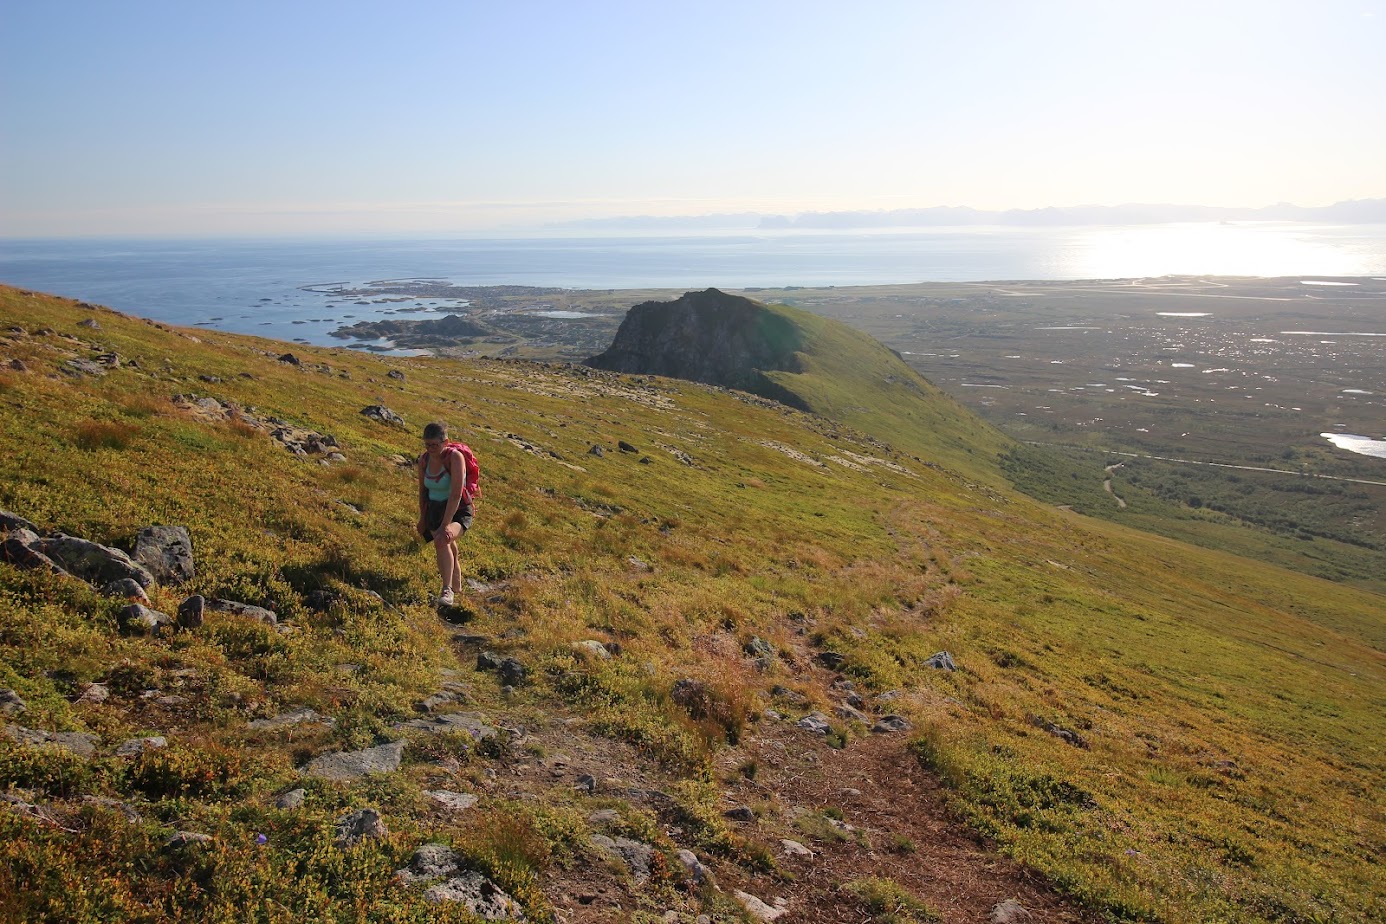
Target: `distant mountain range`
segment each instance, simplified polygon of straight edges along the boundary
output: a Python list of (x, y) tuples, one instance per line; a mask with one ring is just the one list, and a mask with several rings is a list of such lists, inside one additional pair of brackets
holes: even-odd
[(825, 230), (992, 225), (1031, 226), (1118, 225), (1227, 221), (1295, 221), (1341, 223), (1386, 223), (1386, 198), (1341, 201), (1330, 206), (1306, 207), (1283, 203), (1257, 208), (1233, 208), (1187, 205), (1151, 204), (1128, 204), (1116, 206), (1077, 206), (1031, 209), (991, 210), (946, 206), (912, 209), (806, 212), (793, 215), (782, 215), (748, 212), (693, 216), (631, 216), (570, 222), (561, 226), (572, 228), (639, 231), (820, 229)]

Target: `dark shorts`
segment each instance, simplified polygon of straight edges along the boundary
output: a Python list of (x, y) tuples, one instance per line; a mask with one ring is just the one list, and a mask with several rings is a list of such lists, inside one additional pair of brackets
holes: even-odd
[[(438, 530), (442, 524), (448, 501), (435, 501), (429, 500), (427, 507), (427, 530), (424, 534), (425, 539), (432, 541), (434, 531)], [(463, 535), (469, 530), (473, 520), (473, 508), (470, 502), (464, 501), (459, 506), (452, 521), (461, 524)]]

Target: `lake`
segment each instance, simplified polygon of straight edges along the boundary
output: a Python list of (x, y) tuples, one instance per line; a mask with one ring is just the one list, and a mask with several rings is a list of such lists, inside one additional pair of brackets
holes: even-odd
[(408, 305), (346, 302), (304, 287), (403, 278), (443, 279), (462, 286), (511, 284), (588, 289), (887, 285), (920, 282), (1126, 278), (1169, 275), (1330, 276), (1386, 276), (1386, 225), (1319, 225), (1296, 223), (1214, 224), (1053, 228), (978, 227), (848, 233), (789, 231), (651, 237), (389, 240), (0, 240), (0, 282), (94, 302), (156, 320), (317, 344), (342, 344), (328, 335), (339, 326), (405, 308), (420, 318), (442, 316), (457, 304), (437, 299), (411, 300)]

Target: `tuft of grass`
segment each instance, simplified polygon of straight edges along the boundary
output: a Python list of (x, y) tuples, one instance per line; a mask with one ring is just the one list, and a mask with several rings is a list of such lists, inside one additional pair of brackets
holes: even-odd
[(862, 910), (874, 924), (920, 924), (942, 920), (924, 902), (915, 897), (894, 880), (886, 877), (863, 877), (846, 882), (841, 888), (861, 902)]
[(139, 428), (133, 424), (113, 421), (90, 420), (77, 423), (73, 428), (74, 440), (79, 448), (89, 451), (104, 449), (122, 450), (128, 448), (139, 434)]

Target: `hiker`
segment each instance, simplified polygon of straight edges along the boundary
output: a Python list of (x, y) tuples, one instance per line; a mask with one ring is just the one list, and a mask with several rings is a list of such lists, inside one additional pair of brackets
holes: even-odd
[(461, 589), (461, 570), (457, 539), (470, 528), (473, 520), (473, 505), (466, 489), (467, 483), (466, 465), (461, 445), (449, 442), (445, 423), (428, 423), (423, 432), (424, 451), (418, 462), (419, 533), (434, 545), (442, 589), (437, 603), (449, 607)]

